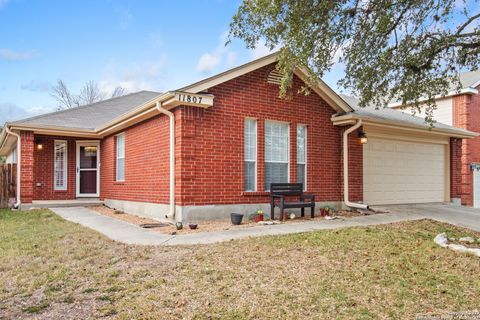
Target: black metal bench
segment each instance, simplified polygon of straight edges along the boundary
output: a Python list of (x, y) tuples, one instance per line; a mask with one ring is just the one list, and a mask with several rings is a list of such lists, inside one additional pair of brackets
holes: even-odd
[[(275, 206), (280, 207), (280, 220), (283, 220), (284, 213), (284, 209), (291, 208), (301, 208), (301, 216), (304, 218), (305, 208), (311, 208), (311, 217), (314, 218), (315, 202), (315, 196), (310, 194), (303, 193), (303, 183), (272, 183), (270, 186), (271, 210), (271, 219), (274, 220), (274, 210)], [(290, 201), (290, 198), (286, 202), (286, 197), (292, 198), (297, 196), (298, 200), (296, 201)]]

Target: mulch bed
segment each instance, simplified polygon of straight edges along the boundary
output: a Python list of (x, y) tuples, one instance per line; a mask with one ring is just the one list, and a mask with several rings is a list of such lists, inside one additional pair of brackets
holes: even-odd
[[(159, 221), (152, 219), (141, 217), (112, 209), (106, 206), (98, 206), (89, 208), (101, 214), (139, 226), (146, 225), (151, 225), (147, 228), (153, 231), (171, 235), (176, 234), (185, 234), (203, 232), (208, 232), (226, 230), (253, 227), (259, 225), (253, 221), (249, 221), (245, 216), (241, 225), (232, 225), (230, 219), (215, 220), (209, 221), (201, 221), (197, 223), (197, 229), (190, 229), (187, 222), (179, 231), (173, 223), (159, 223)], [(366, 215), (365, 213), (361, 212), (346, 210), (340, 210), (332, 213), (331, 216), (338, 218), (347, 218)], [(288, 219), (281, 223), (299, 223), (312, 220), (322, 220), (326, 218), (319, 215), (312, 219), (310, 217), (306, 212), (305, 218)]]

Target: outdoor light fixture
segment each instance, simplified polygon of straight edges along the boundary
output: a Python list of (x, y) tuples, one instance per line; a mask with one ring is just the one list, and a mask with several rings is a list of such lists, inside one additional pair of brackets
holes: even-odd
[(42, 149), (43, 151), (43, 145), (41, 140), (40, 139), (36, 139), (35, 141), (36, 147), (37, 145), (37, 150), (41, 151)]
[(360, 142), (361, 144), (365, 144), (369, 141), (368, 140), (366, 133), (363, 131), (359, 131), (358, 134), (359, 140), (360, 138)]
[(470, 166), (471, 171), (480, 171), (480, 163), (471, 163)]

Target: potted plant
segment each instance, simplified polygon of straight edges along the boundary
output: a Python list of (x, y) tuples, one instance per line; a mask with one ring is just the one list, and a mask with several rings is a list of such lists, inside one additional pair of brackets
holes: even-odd
[(334, 212), (334, 208), (328, 205), (324, 206), (321, 210), (321, 216), (326, 216), (330, 215), (330, 213)]
[(250, 215), (250, 219), (257, 223), (264, 220), (264, 216), (263, 211), (262, 209), (258, 209), (258, 210)]
[(244, 215), (239, 213), (231, 213), (231, 223), (234, 225), (239, 225), (243, 222), (242, 221)]

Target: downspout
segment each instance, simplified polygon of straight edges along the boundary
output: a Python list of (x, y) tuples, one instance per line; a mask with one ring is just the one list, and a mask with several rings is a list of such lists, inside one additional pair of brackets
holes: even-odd
[(20, 184), (21, 178), (21, 139), (20, 135), (11, 131), (8, 127), (9, 126), (5, 126), (5, 127), (7, 134), (15, 136), (17, 139), (17, 149), (16, 154), (17, 160), (16, 158), (17, 170), (17, 176), (16, 197), (16, 202), (14, 206), (16, 208), (20, 208), (21, 204), (20, 196), (21, 186), (21, 182)]
[(170, 111), (163, 108), (161, 103), (157, 101), (156, 107), (159, 112), (168, 116), (170, 121), (170, 163), (169, 168), (170, 166), (170, 198), (169, 213), (164, 217), (172, 220), (175, 216), (175, 123), (174, 114)]
[(351, 202), (349, 200), (349, 162), (348, 139), (348, 135), (352, 132), (358, 129), (362, 125), (362, 121), (363, 120), (359, 119), (356, 124), (346, 130), (343, 134), (343, 158), (344, 180), (344, 202), (346, 206), (366, 210), (369, 208), (368, 205)]

